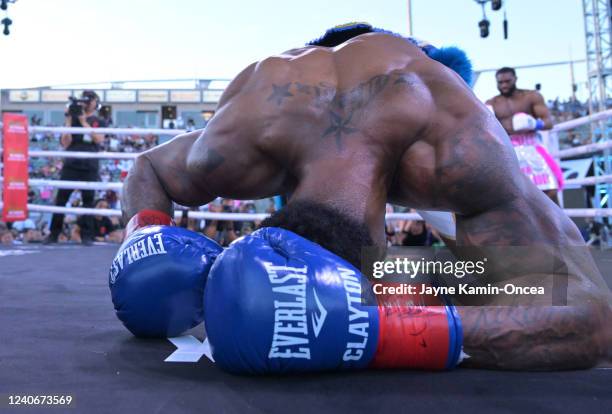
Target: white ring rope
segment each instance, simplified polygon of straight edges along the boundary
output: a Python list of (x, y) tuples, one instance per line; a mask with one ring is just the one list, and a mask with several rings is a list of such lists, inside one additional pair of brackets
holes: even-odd
[[(109, 209), (101, 209), (78, 207), (65, 207), (45, 205), (28, 204), (28, 210), (38, 212), (83, 215), (113, 216), (120, 217), (122, 214), (121, 210)], [(203, 219), (225, 221), (254, 221), (262, 220), (270, 216), (268, 214), (236, 213), (188, 211), (188, 217), (195, 219)], [(174, 214), (175, 220), (181, 218), (183, 214), (183, 210), (175, 210)], [(3, 206), (0, 201), (0, 208)]]
[[(178, 135), (187, 132), (185, 129), (175, 129), (131, 128), (114, 128), (110, 127), (96, 128), (71, 127), (28, 126), (28, 132), (69, 133), (89, 134), (93, 133), (122, 135)], [(0, 122), (0, 127), (2, 127), (2, 122)]]
[(586, 177), (582, 179), (569, 179), (564, 181), (565, 185), (581, 185), (583, 186), (600, 184), (605, 183), (612, 183), (612, 175), (601, 175), (603, 176)]
[(110, 152), (89, 152), (67, 151), (57, 150), (59, 151), (32, 150), (28, 152), (30, 157), (57, 157), (66, 158), (89, 159), (133, 159), (137, 157), (139, 153)]
[[(122, 214), (120, 210), (108, 209), (101, 209), (77, 207), (64, 207), (32, 204), (27, 204), (30, 211), (53, 213), (83, 215), (115, 216), (120, 217)], [(258, 221), (269, 217), (269, 214), (237, 213), (224, 213), (187, 211), (188, 218), (224, 221)], [(564, 212), (570, 217), (607, 217), (612, 216), (612, 209), (564, 209)], [(385, 218), (390, 221), (403, 220), (424, 220), (418, 213), (388, 213)], [(182, 210), (175, 210), (174, 215), (176, 219), (181, 219), (183, 212)], [(2, 203), (0, 203), (0, 208), (2, 208)]]
[[(111, 152), (83, 152), (58, 150), (54, 151), (44, 150), (29, 150), (29, 157), (55, 157), (66, 158), (89, 159), (135, 159), (139, 153)], [(579, 155), (586, 155), (602, 151), (608, 148), (612, 148), (612, 141), (605, 141), (605, 142), (589, 144), (567, 149), (557, 151), (551, 154), (554, 158), (567, 158)]]
[(552, 132), (559, 132), (568, 130), (573, 129), (582, 125), (603, 120), (607, 118), (612, 117), (612, 108), (604, 111), (571, 120), (557, 124), (552, 128)]
[[(30, 132), (45, 132), (68, 133), (97, 133), (123, 135), (139, 134), (168, 135), (176, 135), (188, 132), (184, 129), (170, 129), (130, 128), (94, 128), (72, 127), (27, 126)], [(582, 125), (606, 119), (612, 116), (612, 109), (608, 109), (597, 113), (556, 124), (551, 131), (555, 132), (559, 132), (573, 129)], [(4, 125), (0, 122), (0, 128)]]
[[(45, 127), (37, 126), (29, 126), (29, 132), (76, 133), (97, 133), (123, 135), (177, 135), (187, 132), (181, 129), (112, 128)], [(88, 152), (32, 150), (28, 152), (30, 157), (52, 157), (90, 159), (135, 159), (139, 153), (109, 152)], [(124, 183), (114, 183), (52, 180), (42, 179), (29, 179), (29, 186), (46, 186), (65, 189), (100, 190), (113, 190), (120, 191)], [(48, 206), (42, 205), (28, 204), (28, 209), (32, 211), (81, 215), (88, 214), (107, 216), (121, 216), (121, 210)], [(196, 219), (223, 220), (261, 220), (269, 216), (268, 214), (222, 213), (188, 211), (188, 217)], [(551, 155), (560, 158), (564, 158), (598, 152), (612, 147), (612, 140), (599, 143), (589, 144), (559, 151)], [(551, 131), (558, 132), (575, 128), (582, 125), (612, 117), (612, 109), (558, 124)], [(595, 217), (612, 216), (612, 209), (565, 209), (566, 214), (571, 217)], [(602, 183), (612, 183), (612, 175), (597, 176), (581, 179), (565, 180), (566, 185), (592, 185)], [(386, 220), (422, 220), (421, 216), (416, 213), (391, 213), (386, 215)], [(183, 212), (179, 210), (174, 212), (176, 218), (182, 217)], [(0, 177), (0, 183), (4, 178)]]
[(564, 209), (564, 212), (570, 217), (580, 217), (587, 218), (604, 217), (608, 217), (612, 216), (612, 208), (604, 209), (596, 209), (590, 208), (592, 209)]
[[(180, 129), (159, 129), (137, 128), (93, 128), (71, 127), (57, 127), (29, 126), (29, 132), (75, 133), (96, 133), (122, 135), (178, 135), (186, 132), (186, 130)], [(33, 150), (28, 152), (31, 157), (54, 157), (88, 159), (134, 159), (139, 154), (135, 153), (109, 152), (85, 152), (63, 151), (51, 151)], [(554, 152), (550, 155), (557, 158), (565, 158), (598, 152), (612, 147), (612, 141), (605, 141), (605, 142), (589, 144)], [(595, 114), (560, 123), (554, 126), (551, 132), (555, 133), (572, 129), (589, 123), (598, 121), (612, 117), (612, 108)]]
[[(55, 180), (37, 179), (29, 179), (27, 183), (31, 186), (44, 186), (62, 189), (85, 190), (108, 190), (121, 191), (123, 187), (123, 183), (119, 182), (94, 182), (72, 181)], [(0, 177), (0, 182), (3, 180)]]
[[(121, 191), (124, 183), (118, 182), (97, 182), (75, 181), (54, 180), (30, 178), (28, 181), (28, 185), (34, 187), (40, 187), (44, 186), (62, 189), (85, 190), (108, 190)], [(0, 183), (4, 181), (4, 177), (0, 177)]]
[[(137, 157), (139, 153), (109, 152), (88, 152), (66, 151), (31, 150), (28, 155), (31, 157), (56, 157), (67, 158), (90, 159), (133, 159)], [(588, 144), (572, 148), (557, 151), (551, 154), (554, 158), (567, 158), (579, 155), (584, 155), (602, 151), (608, 148), (612, 148), (612, 141), (607, 141), (605, 142)]]
[[(85, 190), (106, 190), (121, 191), (123, 187), (123, 183), (119, 182), (99, 182), (77, 181), (51, 180), (45, 179), (30, 178), (28, 181), (29, 186), (38, 187), (44, 186), (49, 187), (62, 189)], [(565, 185), (592, 185), (604, 183), (612, 183), (612, 175), (603, 175), (605, 176), (589, 177), (582, 179), (573, 179), (565, 180)], [(4, 181), (3, 177), (0, 177), (0, 183)]]
[[(36, 132), (82, 133), (92, 133), (115, 134), (119, 135), (142, 134), (177, 135), (187, 132), (183, 129), (159, 129), (137, 128), (92, 128), (68, 127), (28, 126), (30, 132)], [(552, 130), (557, 132), (569, 130), (585, 124), (605, 119), (612, 116), (612, 109), (557, 124)], [(0, 122), (0, 127), (2, 127), (2, 122)]]
[(608, 148), (612, 148), (612, 141), (606, 141), (604, 142), (596, 143), (579, 146), (572, 148), (561, 150), (551, 154), (553, 157), (560, 158), (567, 158), (579, 155), (584, 155), (602, 151)]

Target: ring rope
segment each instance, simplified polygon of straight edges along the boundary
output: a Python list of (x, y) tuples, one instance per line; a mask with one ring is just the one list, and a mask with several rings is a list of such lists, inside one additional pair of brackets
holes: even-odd
[[(123, 135), (148, 134), (159, 134), (166, 135), (181, 134), (187, 131), (180, 129), (113, 128), (48, 127), (30, 126), (30, 132), (81, 133), (101, 133)], [(28, 152), (30, 157), (51, 157), (93, 159), (135, 159), (139, 153), (105, 152), (41, 151), (33, 150)], [(122, 190), (123, 183), (86, 182), (78, 181), (65, 181), (41, 179), (29, 179), (29, 186), (48, 186), (56, 188), (94, 190)], [(75, 207), (63, 207), (28, 204), (28, 209), (32, 211), (77, 214), (90, 214), (108, 216), (121, 216), (121, 211), (109, 209), (99, 209)], [(196, 219), (229, 220), (261, 220), (270, 215), (266, 214), (222, 213), (188, 211), (188, 217)], [(612, 147), (612, 141), (601, 142), (558, 151), (552, 155), (558, 158), (564, 158), (598, 152)], [(572, 129), (578, 126), (612, 117), (612, 109), (599, 113), (558, 124), (550, 132), (558, 132)], [(612, 209), (565, 209), (566, 214), (571, 217), (599, 217), (612, 215)], [(612, 183), (612, 174), (581, 179), (566, 180), (566, 185), (592, 185), (602, 183)], [(423, 219), (416, 213), (391, 213), (386, 215), (387, 220), (418, 220)], [(178, 217), (182, 216), (182, 211), (178, 210), (174, 215)], [(4, 178), (0, 177), (0, 183)]]
[[(108, 190), (121, 191), (123, 187), (123, 183), (119, 182), (100, 182), (78, 181), (73, 181), (55, 180), (31, 178), (27, 181), (30, 186), (37, 187), (44, 186), (62, 189), (85, 190)], [(612, 175), (602, 175), (604, 176), (588, 177), (581, 179), (573, 179), (565, 180), (565, 185), (592, 185), (606, 183), (612, 183)], [(3, 177), (0, 177), (0, 183), (3, 182)]]
[(28, 153), (30, 157), (57, 157), (66, 158), (89, 159), (135, 159), (138, 155), (138, 153), (110, 152), (90, 152), (68, 151), (30, 150)]
[(572, 148), (561, 150), (551, 154), (553, 157), (560, 158), (567, 158), (579, 155), (584, 155), (599, 152), (612, 147), (612, 141), (606, 141), (604, 142), (596, 143), (579, 146)]
[[(30, 157), (57, 157), (66, 158), (89, 159), (135, 159), (139, 153), (107, 152), (86, 152), (68, 151), (32, 150), (28, 152)], [(551, 154), (554, 158), (567, 158), (579, 155), (585, 155), (599, 152), (612, 147), (612, 141), (607, 141), (605, 142), (588, 144), (572, 148), (557, 151)]]
[[(176, 135), (188, 132), (184, 129), (164, 129), (134, 128), (94, 128), (72, 127), (29, 126), (29, 131), (34, 132), (84, 133), (98, 133), (124, 135), (139, 134), (147, 134)], [(603, 120), (612, 116), (612, 108), (604, 111), (556, 124), (551, 131), (555, 132), (559, 132), (573, 129), (582, 125)], [(0, 127), (2, 127), (2, 122), (0, 122)]]
[[(81, 127), (60, 127), (38, 126), (28, 126), (29, 132), (40, 132), (63, 133), (73, 133), (86, 134), (95, 133), (121, 135), (145, 135), (149, 134), (156, 135), (178, 135), (187, 132), (185, 129), (175, 129), (131, 128), (111, 128), (107, 127), (97, 128), (87, 127), (89, 128)], [(0, 122), (0, 128), (3, 126), (2, 122)]]
[(612, 117), (612, 109), (608, 109), (594, 114), (559, 123), (554, 126), (551, 131), (554, 132), (558, 132), (570, 130), (583, 125), (589, 123), (600, 121), (610, 117)]
[[(51, 213), (82, 215), (117, 216), (122, 216), (122, 211), (114, 209), (101, 209), (78, 207), (66, 207), (28, 204), (28, 210), (33, 211)], [(223, 221), (255, 221), (262, 220), (270, 216), (266, 213), (232, 213), (188, 211), (187, 214), (189, 218), (198, 219), (205, 219)], [(612, 208), (610, 209), (564, 209), (564, 212), (570, 217), (607, 217), (612, 216)], [(397, 220), (424, 220), (418, 213), (388, 213), (385, 218), (390, 221)], [(182, 217), (183, 210), (175, 210), (174, 215), (177, 219)], [(0, 208), (2, 207), (2, 203), (0, 203)]]

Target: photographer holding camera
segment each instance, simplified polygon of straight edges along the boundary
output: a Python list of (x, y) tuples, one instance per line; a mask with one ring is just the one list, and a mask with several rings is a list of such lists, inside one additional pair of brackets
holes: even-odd
[[(71, 97), (65, 113), (65, 127), (77, 127), (94, 128), (106, 126), (104, 121), (95, 114), (100, 107), (100, 98), (93, 90), (84, 90), (79, 99)], [(99, 181), (98, 175), (99, 163), (97, 159), (65, 158), (61, 172), (60, 179), (70, 181)], [(65, 151), (97, 152), (104, 139), (104, 135), (95, 133), (90, 134), (66, 133), (61, 136), (60, 142)], [(87, 245), (92, 244), (94, 224), (92, 215), (84, 215), (79, 218), (78, 224), (81, 230), (81, 237), (82, 243)], [(63, 227), (64, 214), (54, 214), (50, 226), (50, 234), (44, 242), (48, 243), (56, 243)], [(65, 206), (73, 190), (67, 189), (59, 189), (55, 201), (55, 206)], [(94, 190), (82, 190), (82, 207), (93, 207)]]

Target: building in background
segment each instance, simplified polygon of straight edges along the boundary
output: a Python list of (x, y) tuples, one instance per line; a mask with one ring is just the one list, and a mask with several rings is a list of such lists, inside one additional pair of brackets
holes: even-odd
[(49, 126), (63, 126), (66, 105), (69, 96), (77, 96), (85, 89), (94, 89), (99, 95), (104, 106), (103, 111), (112, 121), (112, 127), (185, 128), (188, 123), (196, 128), (203, 128), (212, 116), (222, 93), (229, 81), (222, 79), (199, 79), (195, 80), (137, 81), (56, 86), (21, 89), (5, 89), (0, 92), (0, 107), (3, 112), (23, 113), (27, 115), (33, 124)]

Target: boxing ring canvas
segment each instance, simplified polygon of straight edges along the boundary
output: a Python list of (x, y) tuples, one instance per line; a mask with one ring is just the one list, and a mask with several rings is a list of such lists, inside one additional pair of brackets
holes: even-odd
[[(171, 363), (163, 361), (177, 349), (169, 340), (140, 340), (133, 337), (115, 317), (108, 287), (108, 266), (117, 249), (117, 245), (98, 245), (94, 247), (25, 245), (0, 247), (0, 412), (19, 412), (19, 407), (7, 405), (9, 395), (70, 395), (73, 399), (69, 407), (37, 407), (62, 412), (107, 413), (116, 410), (123, 412), (285, 413), (388, 412), (483, 412), (493, 410), (500, 412), (573, 412), (608, 413), (612, 411), (612, 369), (556, 372), (510, 372), (458, 369), (450, 372), (388, 371), (366, 371), (279, 377), (247, 377), (225, 374), (204, 356), (196, 363)], [(608, 285), (612, 288), (612, 255), (594, 250), (593, 254)], [(200, 325), (188, 333), (201, 340), (205, 337)]]

